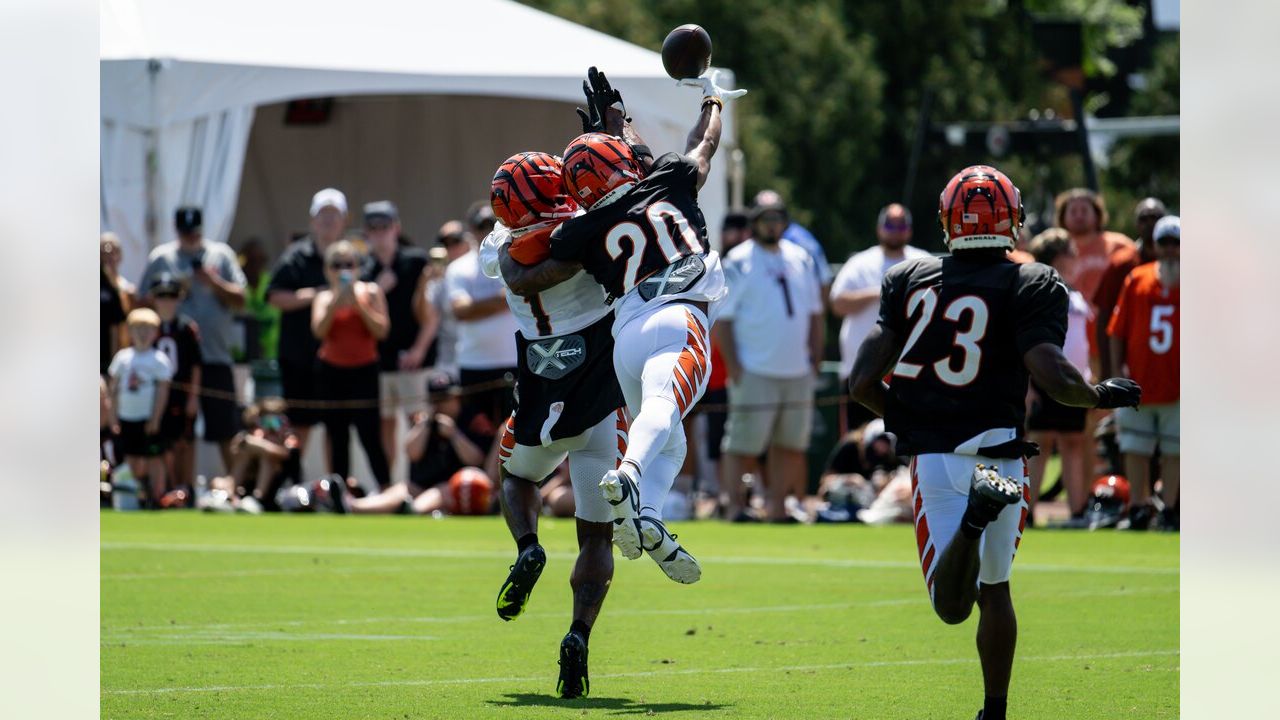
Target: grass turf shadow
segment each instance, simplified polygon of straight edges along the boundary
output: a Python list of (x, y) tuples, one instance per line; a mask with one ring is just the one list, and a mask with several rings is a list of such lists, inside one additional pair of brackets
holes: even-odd
[(566, 700), (550, 694), (536, 693), (507, 693), (504, 700), (487, 700), (487, 704), (500, 707), (527, 707), (536, 706), (566, 709), (590, 709), (609, 710), (616, 714), (629, 714), (699, 712), (722, 710), (734, 706), (709, 702), (699, 703), (651, 703), (633, 700), (628, 698), (615, 698), (596, 696)]

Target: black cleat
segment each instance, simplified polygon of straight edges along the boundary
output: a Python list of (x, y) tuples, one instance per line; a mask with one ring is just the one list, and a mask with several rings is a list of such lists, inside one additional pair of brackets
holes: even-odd
[(586, 640), (577, 632), (571, 631), (563, 638), (560, 648), (559, 673), (557, 692), (562, 698), (570, 699), (589, 696), (588, 658), (588, 648)]
[(496, 608), (498, 616), (505, 621), (513, 620), (523, 612), (533, 588), (546, 564), (545, 552), (540, 545), (534, 544), (525, 549), (510, 568), (510, 572), (497, 597)]
[(1008, 477), (1000, 477), (997, 466), (986, 467), (982, 464), (977, 464), (973, 474), (968, 499), (968, 506), (975, 516), (987, 522), (993, 522), (1005, 508), (1018, 503), (1023, 499), (1021, 484)]

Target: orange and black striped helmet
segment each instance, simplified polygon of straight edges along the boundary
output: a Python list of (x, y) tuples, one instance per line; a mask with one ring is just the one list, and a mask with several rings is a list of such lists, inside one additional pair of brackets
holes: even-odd
[(1010, 179), (997, 169), (984, 165), (973, 165), (959, 172), (948, 182), (940, 196), (938, 215), (948, 250), (991, 248), (1014, 249), (1019, 229), (1023, 225), (1024, 215), (1020, 192)]
[(497, 219), (510, 229), (517, 229), (540, 223), (566, 219), (573, 216), (579, 207), (565, 192), (561, 177), (562, 164), (560, 158), (544, 152), (523, 152), (512, 156), (502, 163), (495, 174), (491, 184), (491, 207)]
[(585, 208), (589, 208), (611, 192), (624, 184), (638, 182), (643, 174), (630, 146), (622, 139), (602, 133), (587, 133), (575, 138), (567, 147), (564, 154), (564, 184), (570, 196)]

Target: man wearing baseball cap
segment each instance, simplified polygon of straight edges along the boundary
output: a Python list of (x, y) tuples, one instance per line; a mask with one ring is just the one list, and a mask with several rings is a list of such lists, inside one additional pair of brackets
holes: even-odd
[[(318, 290), (328, 284), (324, 270), (324, 254), (328, 247), (340, 239), (346, 229), (348, 206), (346, 196), (336, 188), (325, 188), (315, 193), (310, 204), (310, 233), (287, 247), (277, 262), (268, 285), (268, 301), (282, 311), (277, 357), (280, 368), (282, 388), (286, 401), (316, 401), (321, 396), (316, 385), (316, 360), (319, 343), (311, 329), (311, 307)], [(298, 436), (303, 452), (312, 426), (321, 421), (319, 411), (313, 407), (290, 405), (289, 416)]]
[(1158, 447), (1164, 511), (1161, 525), (1167, 530), (1179, 529), (1180, 450), (1180, 217), (1166, 214), (1154, 226), (1155, 261), (1138, 266), (1126, 278), (1107, 329), (1112, 339), (1110, 347), (1113, 370), (1126, 372), (1143, 387), (1141, 407), (1116, 409), (1117, 441), (1124, 458), (1125, 474), (1131, 486), (1131, 498), (1128, 521), (1120, 524), (1134, 530), (1147, 530), (1154, 519), (1151, 496), (1150, 462)]
[(397, 205), (388, 200), (366, 203), (363, 209), (363, 232), (372, 262), (364, 280), (375, 282), (385, 293), (390, 321), (389, 334), (379, 342), (379, 381), (382, 442), (389, 464), (394, 468), (398, 454), (396, 438), (397, 414), (403, 414), (412, 426), (412, 416), (427, 409), (423, 388), (427, 380), (425, 368), (433, 364), (435, 358), (431, 352), (439, 320), (433, 304), (417, 300), (423, 289), (421, 281), (429, 262), (428, 254), (421, 248), (399, 242), (401, 228)]
[(230, 472), (230, 442), (240, 428), (240, 414), (234, 399), (233, 361), (231, 347), (235, 337), (235, 313), (244, 307), (247, 283), (234, 251), (225, 243), (205, 238), (202, 233), (202, 209), (195, 206), (182, 206), (174, 211), (174, 224), (177, 240), (160, 245), (151, 252), (146, 269), (138, 286), (150, 299), (158, 277), (167, 274), (185, 283), (187, 290), (177, 310), (198, 325), (202, 375), (201, 379), (200, 414), (203, 418), (203, 439), (218, 444), (225, 467)]

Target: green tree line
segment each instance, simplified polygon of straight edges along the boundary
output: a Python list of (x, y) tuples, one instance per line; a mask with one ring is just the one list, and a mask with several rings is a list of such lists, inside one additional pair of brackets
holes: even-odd
[[(1082, 20), (1085, 74), (1095, 77), (1116, 72), (1107, 54), (1143, 35), (1144, 10), (1136, 0), (975, 0), (945, 4), (923, 0), (653, 0), (521, 0), (535, 7), (656, 51), (670, 28), (690, 22), (705, 26), (714, 40), (714, 64), (734, 70), (738, 85), (752, 91), (736, 103), (739, 145), (746, 155), (747, 197), (768, 186), (782, 192), (797, 219), (814, 230), (833, 262), (873, 243), (875, 214), (885, 203), (902, 200), (923, 97), (931, 91), (933, 122), (1020, 120), (1049, 108), (1061, 117), (1071, 113), (1066, 89), (1042, 73), (1029, 21), (1033, 15)], [(952, 173), (970, 163), (995, 162), (1023, 188), (1030, 213), (1041, 212), (1054, 193), (1085, 181), (1079, 156), (1023, 155), (993, 160), (981, 153), (931, 142), (921, 156), (909, 206), (916, 217), (916, 244), (942, 249), (935, 221), (937, 193)], [(1117, 229), (1132, 231), (1131, 209), (1133, 199), (1152, 192), (1177, 205), (1177, 136), (1118, 142), (1100, 177)], [(1132, 112), (1177, 115), (1177, 37), (1161, 40), (1145, 87), (1132, 102)], [(608, 71), (608, 58), (583, 58), (584, 68), (593, 63)], [(1107, 99), (1096, 95), (1093, 106)]]

